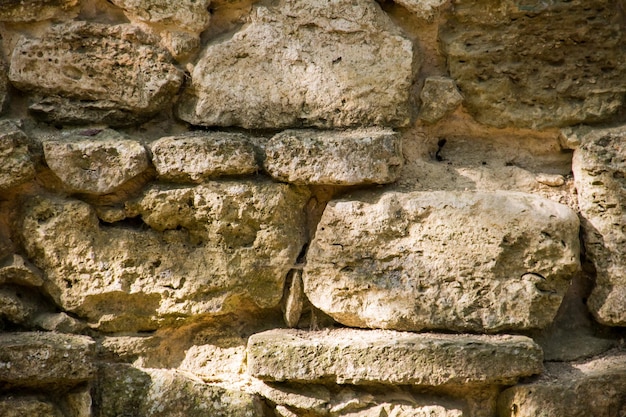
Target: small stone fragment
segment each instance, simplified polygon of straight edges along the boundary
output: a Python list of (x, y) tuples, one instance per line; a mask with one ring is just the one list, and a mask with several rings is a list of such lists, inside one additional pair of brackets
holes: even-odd
[(291, 282), (288, 290), (287, 291), (287, 297), (284, 308), (284, 315), (283, 315), (286, 325), (291, 328), (296, 327), (300, 319), (302, 312), (304, 301), (304, 296), (302, 278), (302, 270), (293, 270), (290, 272), (291, 276)]
[(252, 382), (252, 391), (273, 403), (283, 407), (295, 410), (313, 412), (323, 416), (328, 413), (329, 404), (331, 400), (331, 393), (327, 388), (321, 385), (305, 384), (307, 385), (268, 383), (253, 379)]
[(398, 4), (404, 7), (418, 17), (428, 22), (432, 22), (439, 12), (448, 1), (449, 0), (393, 0)]
[(15, 387), (33, 388), (48, 387), (68, 387), (80, 384), (93, 378), (95, 373), (95, 368), (92, 361), (94, 356), (95, 342), (89, 337), (46, 332), (22, 332), (20, 333), (0, 333), (0, 386), (4, 389)]
[(438, 121), (454, 111), (463, 101), (463, 97), (458, 90), (454, 80), (446, 77), (434, 76), (425, 78), (423, 89), (420, 94), (421, 104), (420, 112), (418, 117), (428, 123), (434, 123)]
[(17, 1), (9, 0), (0, 1), (0, 22), (27, 22), (40, 21), (69, 15), (73, 8), (78, 4), (78, 0), (23, 0)]
[(27, 144), (27, 137), (14, 123), (8, 120), (4, 120), (0, 122), (0, 190), (5, 190), (19, 185), (29, 181), (34, 178), (35, 174), (34, 165), (31, 158)]
[(35, 397), (20, 397), (8, 396), (10, 397), (0, 399), (0, 417), (64, 417), (61, 411), (52, 403), (47, 401), (43, 401)]
[(0, 284), (4, 284), (6, 283), (27, 286), (38, 287), (43, 284), (43, 280), (41, 276), (41, 272), (19, 255), (14, 254), (4, 259), (4, 262), (0, 263)]
[(565, 179), (562, 175), (556, 174), (540, 174), (536, 176), (536, 181), (542, 184), (552, 187), (557, 187), (561, 186), (565, 184)]
[(33, 324), (43, 330), (64, 333), (76, 334), (82, 332), (87, 327), (86, 324), (70, 316), (63, 312), (59, 313), (43, 313), (36, 316), (33, 321)]
[(280, 133), (271, 138), (265, 147), (266, 156), (264, 167), (271, 176), (278, 180), (298, 184), (339, 185), (382, 184), (394, 182), (398, 178), (403, 164), (400, 135), (390, 129), (378, 129), (371, 128), (343, 131), (289, 130)]
[(507, 336), (422, 334), (377, 330), (338, 329), (325, 331), (303, 331), (288, 329), (275, 329), (250, 336), (248, 343), (248, 374), (266, 381), (317, 382), (326, 382), (342, 384), (367, 384), (372, 383), (400, 385), (440, 386), (454, 384), (475, 385), (479, 384), (490, 385), (514, 384), (519, 378), (542, 373), (542, 350), (529, 338), (522, 336)]
[(148, 169), (148, 160), (145, 148), (141, 143), (129, 139), (113, 130), (105, 129), (93, 136), (87, 136), (76, 134), (62, 140), (44, 141), (43, 148), (46, 162), (49, 167), (70, 191), (74, 192), (100, 195), (113, 192), (131, 179), (136, 177)]
[(254, 149), (247, 136), (243, 134), (223, 132), (196, 132), (178, 136), (161, 138), (150, 145), (153, 156), (153, 163), (161, 180), (176, 182), (189, 182), (196, 183), (211, 178), (230, 175), (243, 175), (257, 172), (259, 168), (256, 162)]
[(39, 300), (36, 293), (34, 294), (24, 291), (24, 287), (10, 286), (0, 288), (0, 323), (9, 322), (9, 323), (23, 325), (28, 323), (38, 309), (38, 302)]

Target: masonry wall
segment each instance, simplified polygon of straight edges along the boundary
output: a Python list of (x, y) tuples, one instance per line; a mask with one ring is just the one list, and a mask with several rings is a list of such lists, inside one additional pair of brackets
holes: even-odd
[(376, 2), (372, 0), (185, 0), (24, 0), (0, 2), (1, 68), (0, 81), (0, 416), (117, 417), (125, 416), (412, 417), (626, 416), (626, 112), (626, 4), (621, 0), (404, 0)]

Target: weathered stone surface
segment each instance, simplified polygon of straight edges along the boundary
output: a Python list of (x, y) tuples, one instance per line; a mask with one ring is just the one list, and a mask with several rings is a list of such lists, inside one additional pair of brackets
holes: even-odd
[(281, 407), (302, 412), (312, 412), (318, 415), (325, 415), (329, 412), (331, 397), (331, 393), (326, 387), (319, 385), (280, 384), (268, 383), (263, 382), (256, 379), (252, 379), (252, 383), (251, 390), (261, 396), (267, 399), (272, 403), (277, 405), (277, 408)]
[(11, 286), (4, 286), (0, 288), (0, 324), (7, 322), (15, 324), (24, 324), (28, 322), (38, 309), (38, 302), (42, 301), (35, 294), (25, 291), (25, 287)]
[(0, 417), (64, 417), (60, 410), (52, 403), (33, 397), (14, 397), (10, 396), (0, 400)]
[(314, 305), (341, 323), (349, 326), (406, 330), (439, 329), (486, 332), (543, 328), (553, 320), (572, 276), (579, 271), (578, 217), (569, 207), (533, 195), (513, 192), (455, 192), (438, 191), (406, 193), (388, 192), (329, 202), (308, 252), (303, 278), (307, 296)]
[(420, 94), (421, 104), (419, 118), (429, 123), (434, 123), (441, 119), (455, 110), (463, 102), (463, 97), (458, 90), (454, 80), (446, 77), (435, 76), (425, 78), (423, 87)]
[(276, 128), (310, 126), (330, 128), (370, 125), (406, 126), (410, 121), (409, 103), (410, 89), (413, 78), (415, 59), (411, 42), (402, 35), (375, 2), (363, 0), (351, 1), (320, 2), (315, 0), (285, 1), (274, 7), (255, 6), (250, 18), (250, 23), (228, 40), (207, 46), (192, 73), (192, 81), (179, 101), (178, 116), (191, 124), (211, 126), (239, 126), (247, 128)]
[[(0, 190), (6, 189), (17, 186), (31, 180), (35, 175), (35, 169), (29, 153), (26, 136), (12, 121), (4, 120), (0, 122)], [(2, 104), (0, 96), (0, 105)]]
[(22, 0), (18, 1), (12, 0), (2, 0), (0, 3), (0, 21), (13, 22), (22, 22), (39, 21), (53, 18), (61, 16), (70, 12), (72, 8), (78, 4), (78, 0)]
[(560, 416), (583, 417), (591, 416), (598, 417), (610, 417), (626, 415), (626, 354), (622, 352), (617, 354), (583, 363), (567, 364), (547, 364), (547, 374), (534, 382), (517, 385), (504, 391), (500, 396), (498, 402), (498, 417), (535, 417)]
[(21, 333), (0, 333), (0, 386), (4, 389), (14, 387), (26, 387), (33, 388), (45, 386), (59, 387), (76, 385), (90, 379), (94, 376), (95, 369), (92, 361), (95, 345), (94, 341), (90, 337), (54, 333), (36, 332), (23, 332)]
[(46, 272), (45, 288), (63, 310), (75, 313), (106, 331), (154, 329), (164, 320), (203, 314), (219, 314), (277, 306), (281, 299), (285, 276), (295, 261), (304, 243), (304, 207), (309, 193), (296, 187), (264, 181), (246, 182), (222, 181), (195, 187), (179, 187), (156, 185), (149, 188), (137, 200), (127, 203), (127, 215), (132, 218), (109, 226), (101, 226), (93, 208), (80, 201), (36, 198), (27, 208), (23, 231), (26, 248), (32, 260)]
[(92, 136), (86, 136), (79, 133), (60, 140), (44, 141), (43, 147), (46, 163), (55, 174), (71, 192), (75, 192), (101, 195), (111, 193), (128, 181), (146, 171), (149, 166), (146, 150), (142, 144), (126, 137), (115, 131), (107, 129)]
[(157, 23), (169, 26), (175, 26), (193, 32), (201, 32), (208, 26), (210, 18), (208, 7), (211, 0), (185, 0), (174, 2), (166, 0), (111, 0), (111, 2), (125, 10), (132, 18), (136, 18), (142, 21), (153, 23)]
[(243, 175), (257, 172), (259, 168), (256, 161), (254, 149), (247, 136), (243, 134), (223, 132), (195, 132), (178, 136), (164, 137), (152, 143), (150, 147), (153, 155), (152, 161), (156, 168), (159, 178), (166, 181), (179, 182), (200, 182), (206, 179), (229, 175)]
[(463, 93), (466, 106), (479, 122), (499, 127), (510, 125), (535, 128), (572, 125), (577, 123), (601, 121), (616, 113), (624, 103), (626, 88), (626, 51), (623, 47), (626, 32), (619, 2), (608, 0), (527, 2), (492, 0), (470, 1), (456, 0), (453, 14), (440, 34), (444, 44), (450, 73)]
[(595, 317), (603, 324), (615, 326), (626, 326), (626, 225), (624, 221), (626, 214), (626, 126), (616, 128), (591, 130), (581, 136), (583, 143), (574, 151), (573, 170), (582, 220), (582, 227), (586, 254), (594, 263), (597, 275), (594, 288), (589, 298), (588, 305)]
[(0, 114), (2, 114), (7, 107), (8, 101), (9, 101), (8, 92), (9, 83), (7, 73), (8, 66), (4, 60), (4, 59), (0, 57), (0, 72), (1, 70), (0, 77)]
[(52, 331), (64, 333), (80, 333), (87, 327), (86, 324), (70, 316), (63, 312), (59, 313), (51, 313), (42, 313), (34, 317), (33, 324), (39, 328), (48, 331)]
[(265, 148), (266, 156), (264, 164), (265, 170), (273, 177), (281, 181), (299, 184), (334, 185), (384, 184), (394, 182), (400, 174), (403, 162), (400, 135), (389, 129), (374, 129), (370, 128), (342, 131), (290, 130), (279, 133), (270, 139)]
[(5, 259), (4, 262), (0, 263), (0, 284), (5, 284), (5, 283), (37, 287), (43, 285), (43, 280), (40, 273), (36, 268), (26, 261), (20, 255), (14, 254)]
[(396, 3), (404, 7), (414, 14), (418, 17), (427, 21), (432, 22), (435, 17), (443, 7), (449, 0), (395, 0), (395, 4)]
[(343, 384), (362, 384), (373, 383), (435, 386), (458, 384), (511, 384), (521, 377), (537, 374), (542, 371), (542, 351), (531, 339), (523, 336), (508, 336), (421, 334), (379, 330), (338, 329), (325, 331), (303, 331), (288, 329), (277, 329), (251, 335), (248, 344), (248, 373), (260, 379), (270, 381), (317, 382), (329, 382)]
[(417, 406), (402, 404), (380, 404), (367, 409), (333, 415), (344, 417), (379, 417), (383, 416), (394, 417), (463, 417), (464, 415), (461, 409), (448, 409), (442, 406), (436, 405)]
[[(102, 24), (82, 22), (73, 22), (55, 26), (40, 38), (32, 39), (24, 37), (19, 40), (13, 51), (9, 73), (9, 78), (13, 85), (22, 90), (42, 96), (59, 96), (71, 103), (75, 103), (78, 109), (83, 108), (89, 110), (82, 113), (83, 122), (99, 122), (108, 116), (118, 120), (124, 112), (131, 114), (130, 122), (135, 122), (138, 116), (149, 117), (167, 106), (178, 90), (182, 81), (182, 73), (171, 64), (171, 58), (167, 52), (154, 45), (157, 41), (132, 25), (111, 26)], [(79, 120), (80, 111), (71, 116)]]

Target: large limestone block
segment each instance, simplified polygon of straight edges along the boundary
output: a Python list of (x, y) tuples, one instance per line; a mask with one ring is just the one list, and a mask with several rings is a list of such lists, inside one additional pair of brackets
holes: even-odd
[(15, 22), (28, 22), (45, 20), (66, 15), (78, 4), (78, 0), (22, 0), (18, 1), (12, 0), (2, 0), (0, 3), (0, 21)]
[(174, 2), (167, 0), (111, 0), (112, 3), (124, 9), (130, 16), (149, 23), (156, 23), (176, 27), (193, 32), (201, 32), (208, 26), (210, 18), (208, 8), (210, 0), (181, 0)]
[(91, 338), (84, 336), (39, 332), (22, 332), (20, 333), (0, 333), (0, 387), (4, 389), (15, 387), (38, 388), (43, 386), (54, 387), (73, 386), (92, 379), (95, 374), (95, 368), (93, 363), (95, 343)]
[[(131, 123), (142, 117), (147, 118), (167, 106), (178, 91), (182, 81), (182, 74), (171, 62), (171, 58), (167, 52), (154, 45), (157, 41), (132, 25), (121, 25), (111, 26), (97, 23), (74, 22), (55, 26), (39, 38), (21, 37), (13, 51), (8, 78), (15, 87), (43, 98), (42, 105), (35, 105), (36, 114), (43, 113), (48, 119), (67, 118), (76, 122), (112, 122), (122, 125), (126, 119)], [(65, 107), (60, 109), (53, 105), (46, 107), (46, 97), (60, 96)], [(74, 113), (68, 116), (58, 114), (72, 109), (75, 106)]]
[(153, 156), (152, 161), (157, 171), (159, 178), (165, 181), (180, 182), (200, 182), (206, 179), (229, 175), (242, 175), (254, 173), (259, 170), (256, 160), (255, 151), (247, 136), (243, 134), (223, 132), (195, 132), (176, 136), (163, 137), (150, 145)]
[(597, 275), (594, 288), (588, 300), (588, 306), (596, 318), (603, 324), (615, 326), (626, 326), (626, 145), (626, 126), (609, 129), (593, 129), (581, 135), (581, 145), (574, 151), (573, 170), (582, 220), (583, 237), (587, 256), (594, 262)]
[(336, 185), (381, 184), (394, 182), (400, 174), (403, 162), (400, 135), (389, 129), (366, 128), (345, 131), (289, 130), (280, 133), (271, 138), (265, 148), (266, 158), (263, 166), (271, 176), (281, 181), (299, 184)]
[(450, 73), (463, 93), (468, 110), (482, 123), (500, 127), (514, 125), (519, 127), (542, 128), (605, 120), (618, 111), (624, 103), (626, 88), (626, 51), (623, 47), (626, 35), (621, 2), (612, 0), (520, 2), (512, 0), (482, 0), (478, 1), (456, 0), (453, 14), (440, 33), (444, 46)]
[(250, 17), (250, 22), (229, 39), (208, 45), (192, 72), (192, 80), (179, 101), (178, 116), (191, 124), (211, 126), (240, 126), (246, 128), (276, 128), (310, 126), (330, 128), (369, 125), (406, 126), (410, 119), (409, 98), (416, 60), (411, 42), (402, 35), (376, 3), (368, 0), (346, 1), (295, 0), (282, 2), (274, 7), (256, 6)]
[(6, 120), (0, 122), (0, 190), (7, 189), (14, 187), (29, 181), (34, 178), (35, 174), (34, 164), (31, 159), (27, 143), (27, 137), (13, 122)]
[(126, 205), (129, 219), (107, 225), (100, 223), (93, 208), (81, 201), (37, 198), (26, 208), (23, 231), (23, 237), (29, 256), (46, 274), (44, 288), (63, 309), (84, 318), (104, 331), (141, 330), (154, 329), (163, 321), (203, 314), (215, 315), (276, 306), (280, 303), (285, 276), (295, 262), (305, 240), (303, 208), (309, 193), (294, 187), (267, 181), (247, 182), (224, 181), (193, 187), (180, 187), (156, 185), (145, 190), (141, 196)]
[(327, 206), (309, 250), (303, 276), (305, 292), (314, 305), (341, 323), (349, 326), (405, 330), (442, 329), (461, 331), (491, 332), (543, 328), (553, 320), (570, 280), (579, 270), (578, 217), (569, 207), (532, 195), (514, 192), (456, 192), (438, 191), (405, 193), (391, 192), (332, 201)]
[(557, 416), (580, 417), (614, 417), (626, 415), (626, 353), (622, 352), (582, 363), (567, 364), (555, 363), (547, 364), (547, 373), (535, 382), (517, 385), (506, 390), (501, 394), (498, 400), (498, 417), (548, 417)]
[(54, 173), (70, 191), (74, 192), (100, 195), (113, 192), (128, 181), (136, 177), (148, 169), (149, 165), (147, 154), (145, 148), (140, 142), (129, 139), (115, 131), (106, 129), (93, 136), (84, 136), (79, 133), (60, 140), (43, 141), (43, 149), (46, 163)]
[(326, 382), (342, 384), (365, 384), (372, 383), (435, 386), (462, 384), (466, 385), (477, 384), (491, 385), (500, 384), (513, 384), (518, 378), (542, 373), (542, 349), (529, 338), (520, 336), (421, 334), (380, 330), (341, 329), (318, 331), (303, 331), (288, 329), (276, 329), (250, 336), (248, 343), (248, 374), (267, 381)]

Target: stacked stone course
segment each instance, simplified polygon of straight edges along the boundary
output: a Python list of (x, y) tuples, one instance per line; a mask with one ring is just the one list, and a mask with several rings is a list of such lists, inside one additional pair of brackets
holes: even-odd
[(0, 417), (232, 416), (237, 417), (415, 417), (626, 416), (626, 45), (626, 8), (622, 0), (397, 0), (203, 0), (174, 2), (160, 0), (0, 1), (0, 376)]

